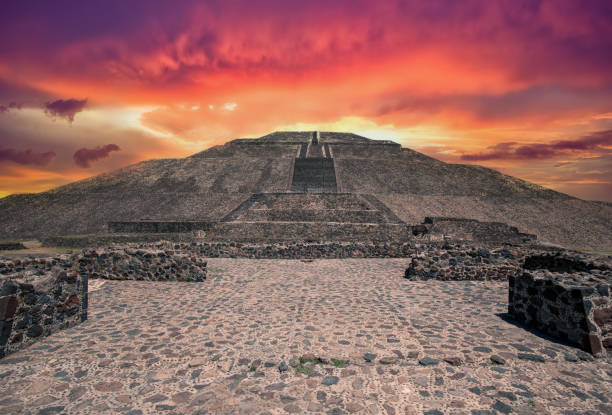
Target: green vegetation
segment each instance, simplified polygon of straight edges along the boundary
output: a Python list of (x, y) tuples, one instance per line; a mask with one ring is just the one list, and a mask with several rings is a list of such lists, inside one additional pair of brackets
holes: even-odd
[(302, 373), (309, 376), (313, 369), (313, 368), (314, 367), (301, 365), (296, 368), (296, 372), (298, 373)]
[(337, 359), (332, 359), (332, 362), (334, 366), (340, 368), (345, 366), (347, 362), (343, 360)]

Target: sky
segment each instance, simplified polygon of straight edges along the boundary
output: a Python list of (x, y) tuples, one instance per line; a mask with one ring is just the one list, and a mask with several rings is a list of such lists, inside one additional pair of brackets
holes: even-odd
[(4, 0), (0, 18), (0, 195), (41, 191), (152, 158), (183, 157), (239, 137), (256, 137), (278, 130), (348, 131), (376, 139), (389, 139), (449, 163), (479, 164), (583, 199), (612, 201), (612, 2), (608, 0), (415, 0), (203, 1), (114, 0), (96, 1), (36, 1)]

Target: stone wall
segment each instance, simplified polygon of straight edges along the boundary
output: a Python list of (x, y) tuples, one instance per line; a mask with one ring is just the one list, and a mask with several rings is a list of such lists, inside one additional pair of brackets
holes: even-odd
[(134, 248), (130, 246), (95, 249), (87, 249), (71, 255), (63, 255), (53, 258), (34, 258), (0, 261), (0, 277), (19, 274), (35, 277), (42, 275), (56, 269), (61, 269), (67, 272), (76, 272), (82, 275), (86, 275), (90, 278), (97, 278), (117, 280), (181, 281), (205, 281), (207, 274), (207, 262), (190, 254), (182, 253), (169, 249), (158, 249), (149, 244), (141, 244), (142, 248)]
[[(548, 269), (542, 270), (525, 271), (509, 278), (509, 314), (518, 321), (563, 341), (573, 344), (595, 355), (605, 355), (612, 352), (612, 304), (610, 293), (612, 282), (612, 271), (605, 265), (591, 263), (592, 267), (583, 268), (587, 262), (569, 257), (547, 255), (528, 259), (524, 262), (532, 268), (545, 268), (552, 265), (553, 270), (560, 270), (559, 266), (566, 267), (570, 272), (552, 272)], [(577, 268), (584, 270), (573, 271)]]
[(20, 242), (0, 242), (0, 251), (7, 250), (17, 250), (26, 249), (26, 247)]
[(191, 232), (197, 230), (205, 230), (210, 228), (210, 222), (202, 221), (155, 221), (143, 220), (141, 221), (114, 221), (108, 223), (108, 231), (112, 233), (178, 233)]
[(218, 257), (229, 258), (239, 257), (248, 258), (281, 258), (286, 259), (343, 258), (400, 258), (414, 255), (418, 249), (413, 243), (389, 242), (338, 242), (310, 243), (298, 242), (272, 243), (214, 242), (192, 243), (178, 243), (165, 241), (154, 244), (129, 244), (136, 249), (169, 249), (189, 255), (196, 255), (201, 257), (214, 258)]
[(523, 252), (517, 249), (499, 248), (493, 250), (460, 247), (438, 248), (433, 246), (413, 258), (409, 266), (406, 270), (404, 277), (410, 280), (436, 280), (451, 281), (474, 280), (505, 280), (519, 270)]
[[(73, 326), (87, 319), (87, 305), (88, 299), (87, 292), (88, 280), (87, 275), (80, 275), (75, 272), (56, 268), (50, 271), (39, 271), (42, 275), (35, 275), (23, 272), (0, 276), (0, 358), (57, 331)], [(42, 270), (46, 269), (45, 263), (39, 263)]]
[(519, 232), (517, 228), (501, 222), (486, 222), (473, 219), (444, 217), (426, 217), (424, 223), (428, 228), (429, 234), (451, 235), (456, 238), (489, 243), (514, 243), (518, 244), (535, 241), (537, 238), (533, 235)]
[(85, 250), (75, 258), (75, 266), (80, 273), (88, 275), (92, 278), (99, 278), (117, 280), (177, 281), (193, 281), (200, 282), (205, 280), (207, 275), (207, 263), (194, 256), (176, 253), (172, 250), (107, 248), (100, 250)]

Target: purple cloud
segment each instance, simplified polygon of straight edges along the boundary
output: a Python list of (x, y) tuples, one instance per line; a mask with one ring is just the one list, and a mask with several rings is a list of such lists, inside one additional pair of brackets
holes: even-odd
[(519, 160), (542, 159), (551, 158), (568, 151), (584, 151), (602, 149), (601, 146), (612, 146), (612, 130), (606, 130), (587, 135), (574, 140), (564, 140), (548, 144), (537, 144), (519, 145), (514, 142), (510, 142), (500, 143), (494, 146), (488, 147), (488, 152), (468, 154), (462, 154), (461, 159), (467, 161), (484, 161), (498, 159), (512, 159)]
[(56, 153), (51, 151), (43, 153), (39, 153), (33, 152), (30, 148), (24, 151), (20, 151), (10, 148), (5, 149), (0, 149), (0, 162), (5, 161), (11, 161), (18, 164), (25, 165), (35, 165), (42, 166), (46, 165), (56, 157)]
[(45, 105), (45, 113), (51, 117), (56, 118), (54, 117), (66, 118), (71, 124), (74, 120), (74, 118), (77, 113), (82, 111), (87, 103), (87, 99), (80, 100), (74, 99), (69, 99), (65, 100), (59, 99), (58, 100), (47, 102)]
[(94, 161), (108, 157), (111, 152), (120, 150), (119, 146), (115, 144), (108, 144), (103, 146), (99, 146), (93, 149), (82, 148), (78, 150), (74, 153), (73, 158), (76, 164), (82, 168), (86, 168), (90, 167), (92, 161)]
[(16, 109), (18, 110), (22, 109), (22, 104), (14, 102), (11, 102), (7, 105), (0, 105), (0, 114), (5, 113), (12, 109)]

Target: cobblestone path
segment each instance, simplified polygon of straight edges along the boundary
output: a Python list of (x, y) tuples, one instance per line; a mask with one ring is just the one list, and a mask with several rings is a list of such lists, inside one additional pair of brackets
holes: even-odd
[(89, 319), (83, 324), (51, 336), (0, 361), (0, 413), (124, 413), (281, 414), (285, 413), (450, 414), (528, 413), (545, 414), (612, 413), (612, 367), (610, 359), (593, 359), (579, 350), (558, 344), (504, 320), (507, 304), (507, 283), (439, 282), (410, 282), (401, 278), (409, 261), (401, 259), (357, 259), (301, 261), (279, 260), (209, 259), (209, 279), (203, 283), (112, 281), (91, 284)]

